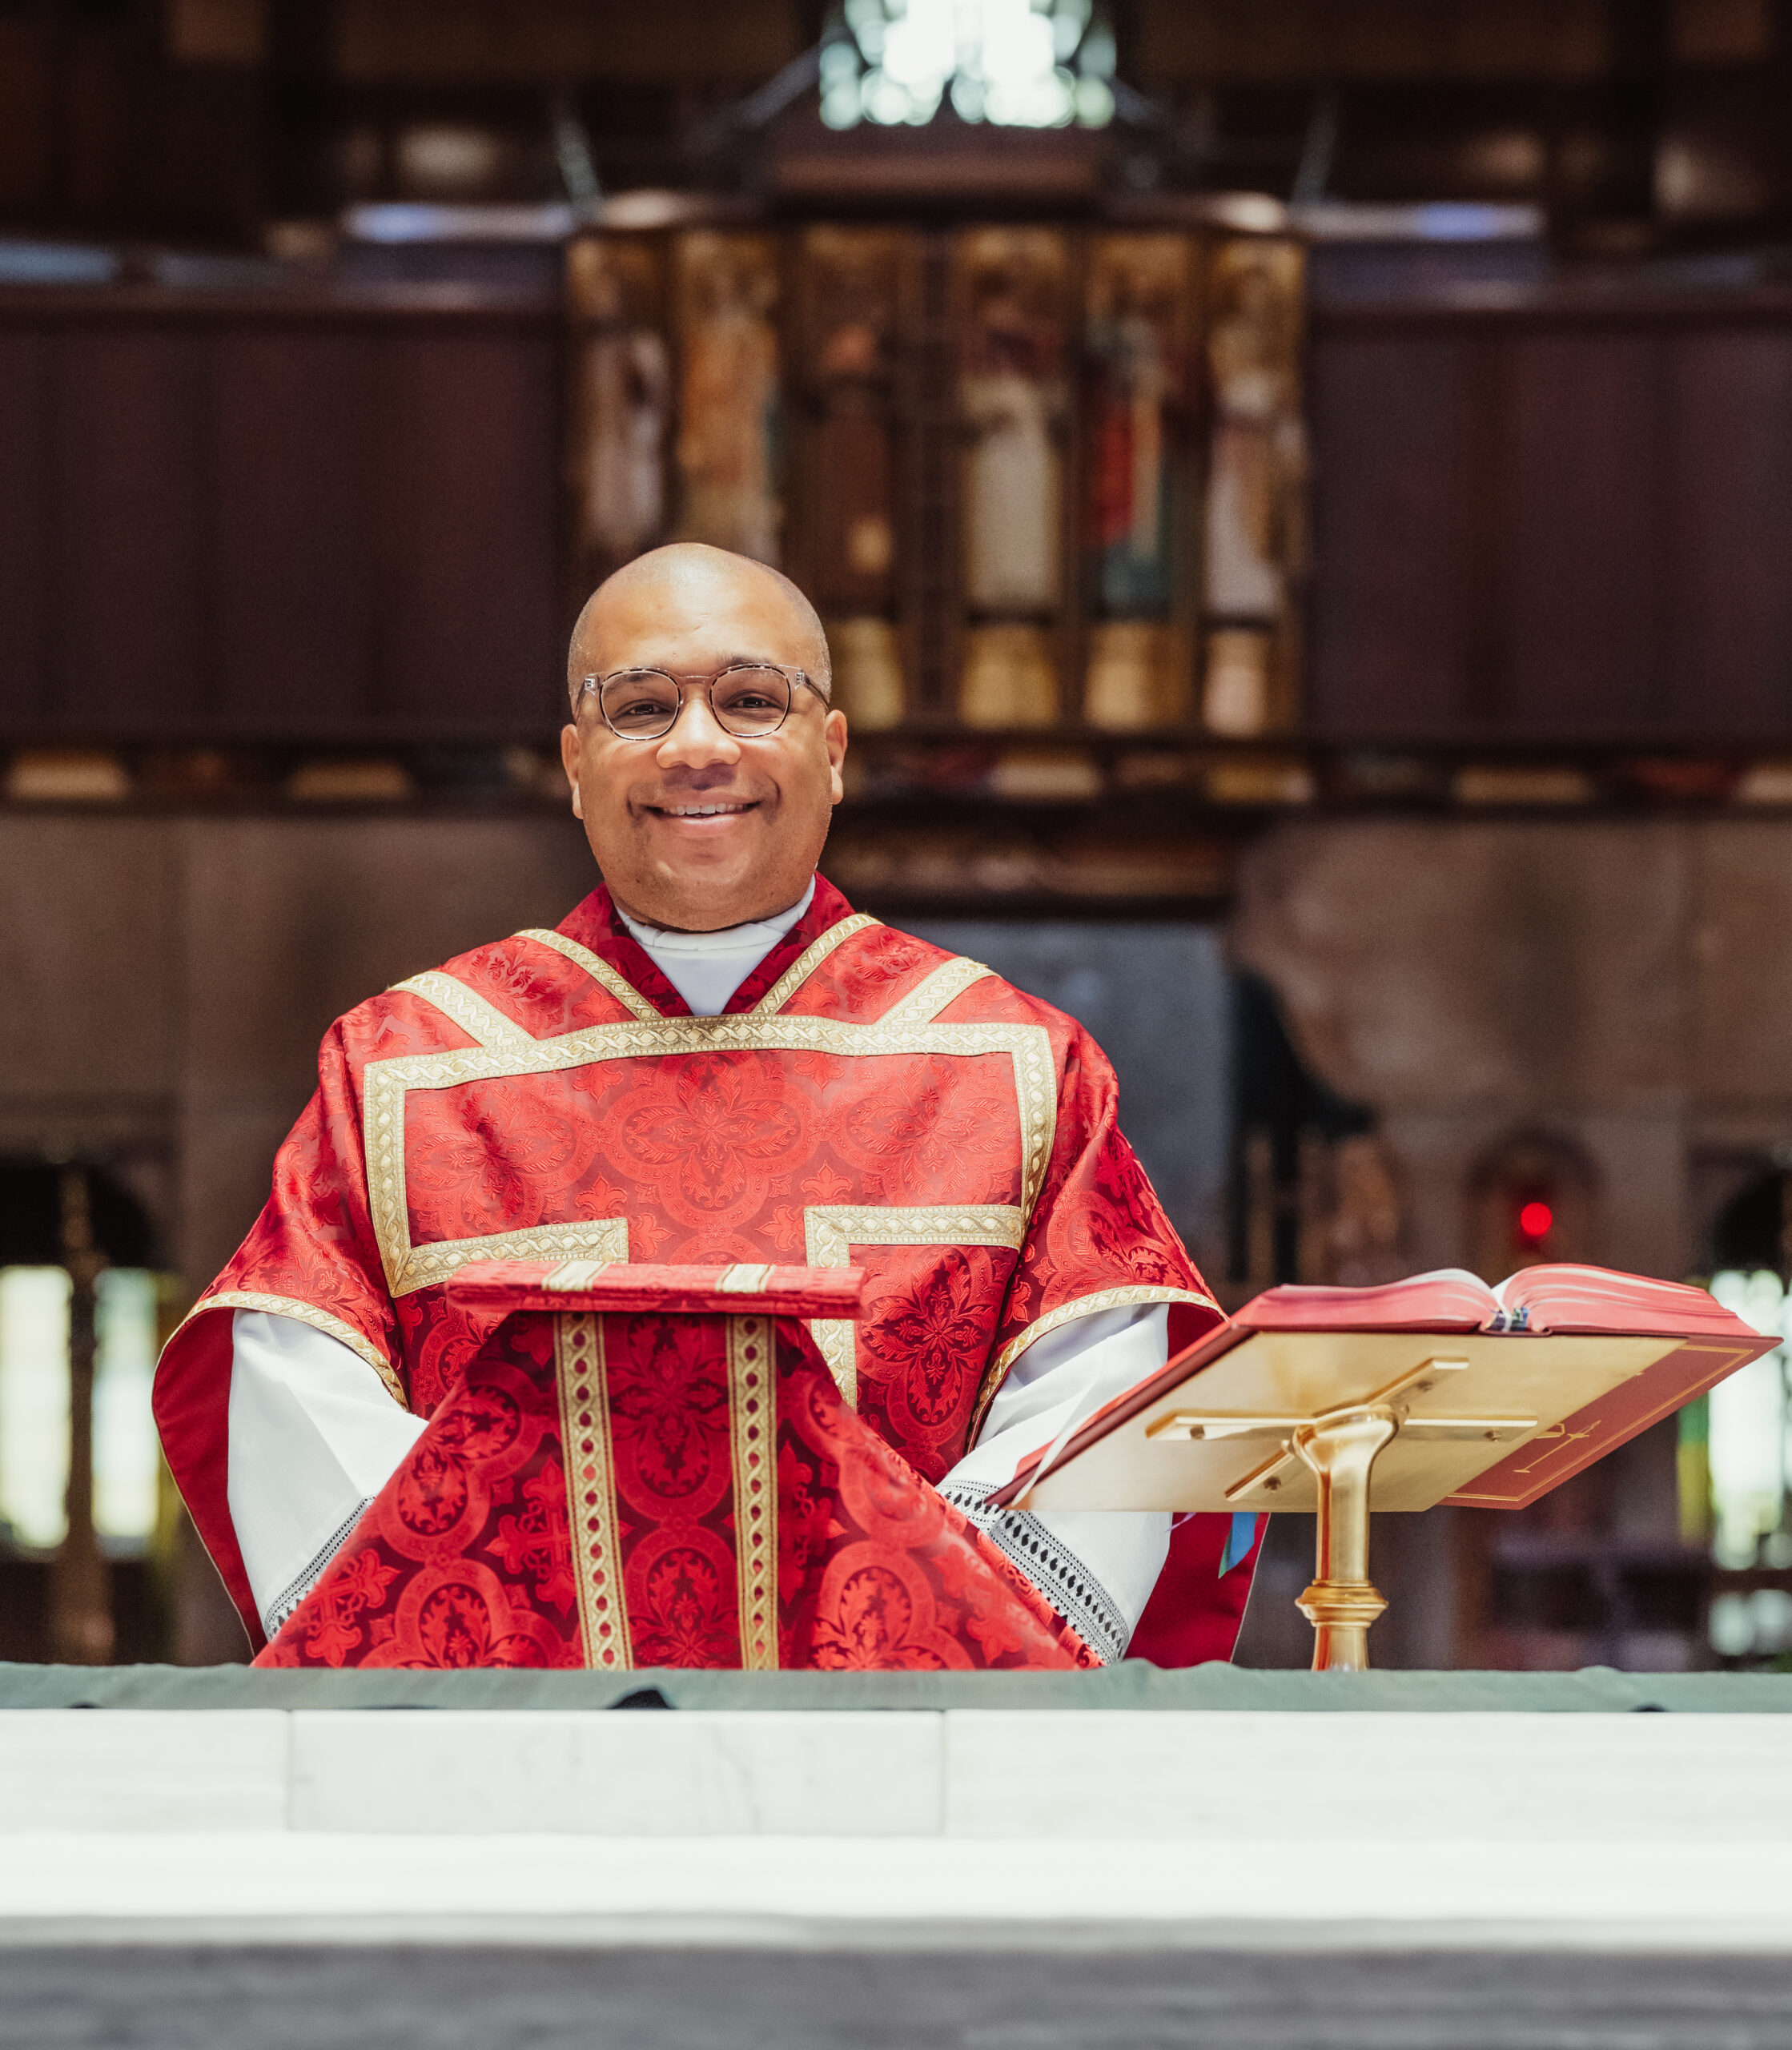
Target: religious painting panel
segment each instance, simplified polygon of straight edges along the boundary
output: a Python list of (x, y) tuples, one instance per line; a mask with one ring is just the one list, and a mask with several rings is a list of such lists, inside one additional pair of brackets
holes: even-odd
[(902, 231), (827, 227), (806, 229), (798, 242), (797, 337), (793, 352), (800, 410), (799, 502), (792, 508), (793, 567), (826, 620), (834, 657), (834, 700), (860, 728), (886, 728), (900, 723), (904, 710), (903, 664), (898, 620), (899, 495), (904, 472), (897, 397), (905, 314), (914, 299), (919, 253), (917, 238)]
[(1059, 714), (1059, 637), (1066, 593), (1064, 514), (1071, 408), (1068, 382), (1071, 258), (1067, 237), (1050, 228), (982, 227), (964, 232), (954, 249), (954, 287), (959, 336), (957, 401), (962, 445), (961, 498), (962, 585), (966, 614), (960, 710), (966, 724), (986, 728), (1049, 726)]
[(1203, 713), (1216, 730), (1236, 734), (1264, 731), (1276, 723), (1293, 650), (1289, 634), (1296, 581), (1304, 570), (1306, 459), (1301, 376), (1304, 263), (1300, 245), (1276, 238), (1222, 238), (1211, 247), (1206, 281), (1206, 347), (1209, 408), (1204, 511), (1203, 601), (1210, 629), (1204, 653)]
[(581, 592), (662, 537), (667, 520), (665, 460), (673, 400), (671, 362), (666, 337), (665, 248), (658, 237), (594, 235), (572, 241), (566, 253), (566, 291), (570, 330), (569, 468), (577, 555), (577, 579)]
[(1291, 239), (1141, 227), (1112, 231), (985, 223), (933, 239), (899, 227), (818, 223), (783, 231), (707, 228), (579, 237), (567, 252), (570, 345), (568, 466), (580, 591), (641, 550), (670, 538), (701, 540), (786, 567), (814, 597), (828, 630), (837, 701), (861, 730), (890, 730), (946, 689), (964, 725), (984, 730), (1044, 729), (1077, 716), (1105, 730), (1139, 732), (1186, 725), (1244, 738), (1291, 725), (1298, 696), (1306, 537), (1302, 249)]
[(673, 259), (678, 404), (674, 462), (677, 487), (675, 537), (726, 549), (775, 565), (782, 559), (784, 511), (781, 469), (781, 343), (778, 320), (782, 294), (778, 240), (766, 235), (692, 230), (677, 238)]
[(1187, 532), (1186, 436), (1191, 340), (1194, 247), (1184, 235), (1162, 233), (1098, 235), (1090, 242), (1085, 276), (1082, 408), (1084, 587), (1090, 609), (1083, 712), (1091, 725), (1127, 730), (1174, 722), (1185, 713), (1188, 694), (1187, 578), (1182, 570)]

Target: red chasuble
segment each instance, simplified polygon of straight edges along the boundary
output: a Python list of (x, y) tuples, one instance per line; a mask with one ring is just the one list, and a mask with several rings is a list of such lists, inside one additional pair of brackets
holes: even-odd
[[(157, 1374), (156, 1411), (169, 1461), (196, 1523), (258, 1646), (263, 1637), (228, 1511), (226, 1480), (232, 1311), (255, 1308), (302, 1320), (354, 1349), (409, 1409), (429, 1418), (452, 1397), (504, 1312), (449, 1292), (449, 1279), (474, 1260), (790, 1264), (866, 1272), (864, 1321), (814, 1318), (808, 1329), (843, 1404), (924, 1481), (938, 1482), (964, 1453), (1001, 1381), (1028, 1345), (1079, 1317), (1127, 1304), (1167, 1303), (1174, 1353), (1219, 1316), (1118, 1127), (1112, 1069), (1080, 1026), (982, 967), (853, 912), (820, 878), (810, 909), (714, 1019), (694, 1018), (597, 890), (555, 931), (527, 931), (402, 983), (338, 1020), (322, 1044), (319, 1089), (276, 1159), (271, 1198), (242, 1248), (169, 1345)], [(1218, 1574), (1227, 1518), (1185, 1520), (1131, 1650), (1168, 1664), (1229, 1655), (1249, 1584), (1248, 1568)]]
[(556, 1266), (475, 1264), (450, 1297), (476, 1292), (504, 1316), (313, 1590), (255, 1662), (266, 1666), (704, 1667), (777, 1669), (1052, 1670), (1099, 1662), (1023, 1574), (846, 1406), (801, 1317), (857, 1318), (860, 1275), (745, 1265), (716, 1271), (576, 1261)]

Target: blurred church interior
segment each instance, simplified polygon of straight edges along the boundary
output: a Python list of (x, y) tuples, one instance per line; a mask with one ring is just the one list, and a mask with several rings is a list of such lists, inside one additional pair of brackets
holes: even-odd
[[(1230, 1306), (1272, 1284), (1580, 1259), (1711, 1285), (1762, 1328), (1792, 1320), (1792, 6), (1781, 0), (0, 0), (0, 1658), (234, 1660), (247, 1650), (157, 1460), (147, 1395), (157, 1345), (252, 1221), (329, 1019), (368, 994), (489, 937), (559, 919), (593, 881), (555, 754), (565, 631), (597, 577), (660, 539), (702, 538), (781, 563), (822, 608), (855, 745), (826, 870), (859, 906), (982, 959), (1089, 1023), (1119, 1069), (1123, 1120), (1198, 1261)], [(1378, 1665), (1683, 1669), (1792, 1659), (1786, 1360), (1779, 1352), (1525, 1513), (1440, 1510), (1377, 1523)], [(1240, 1657), (1304, 1665), (1310, 1526), (1280, 1519)]]

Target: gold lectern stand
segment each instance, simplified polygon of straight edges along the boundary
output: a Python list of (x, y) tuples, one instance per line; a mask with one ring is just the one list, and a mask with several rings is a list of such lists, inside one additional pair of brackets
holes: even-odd
[(1432, 1390), (1439, 1377), (1465, 1370), (1465, 1359), (1436, 1357), (1425, 1361), (1368, 1402), (1335, 1409), (1314, 1417), (1228, 1417), (1178, 1411), (1153, 1427), (1153, 1439), (1179, 1435), (1190, 1441), (1279, 1440), (1274, 1457), (1248, 1476), (1237, 1493), (1277, 1491), (1290, 1461), (1296, 1460), (1312, 1474), (1316, 1491), (1316, 1577), (1297, 1602), (1315, 1631), (1314, 1670), (1367, 1670), (1367, 1630), (1387, 1605), (1368, 1576), (1372, 1475), (1380, 1455), (1401, 1433), (1411, 1443), (1459, 1440), (1493, 1446), (1511, 1446), (1538, 1429), (1535, 1417), (1412, 1416), (1399, 1398)]
[[(1311, 1512), (1317, 1517), (1316, 1574), (1298, 1602), (1315, 1630), (1315, 1670), (1364, 1670), (1368, 1627), (1387, 1606), (1368, 1575), (1370, 1511), (1422, 1511), (1448, 1499), (1517, 1506), (1542, 1493), (1652, 1420), (1653, 1381), (1632, 1390), (1621, 1425), (1608, 1429), (1591, 1408), (1674, 1353), (1711, 1353), (1705, 1385), (1774, 1341), (1693, 1346), (1679, 1337), (1257, 1329), (1180, 1377), (1159, 1377), (1069, 1439), (1067, 1448), (998, 1497), (1019, 1508)], [(1653, 1413), (1669, 1414), (1690, 1393), (1682, 1375)]]

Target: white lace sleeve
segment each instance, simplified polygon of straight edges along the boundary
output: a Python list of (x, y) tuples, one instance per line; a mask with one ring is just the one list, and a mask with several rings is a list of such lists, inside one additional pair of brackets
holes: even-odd
[(303, 1322), (275, 1314), (237, 1310), (233, 1319), (233, 1360), (228, 1413), (227, 1502), (258, 1610), (270, 1639), (303, 1599), (425, 1426), (398, 1405), (372, 1368), (352, 1349)]
[(1165, 1365), (1167, 1357), (1167, 1307), (1160, 1304), (1120, 1308), (1079, 1319), (1043, 1337), (1021, 1354), (993, 1401), (977, 1443), (941, 1484), (941, 1491), (1023, 1571), (1106, 1663), (1122, 1658), (1167, 1555), (1171, 1519), (1167, 1513), (1064, 1511), (1021, 1512), (984, 1507), (988, 1493), (1012, 1477), (1019, 1459), (1053, 1440), (1073, 1417), (1080, 1418)]

